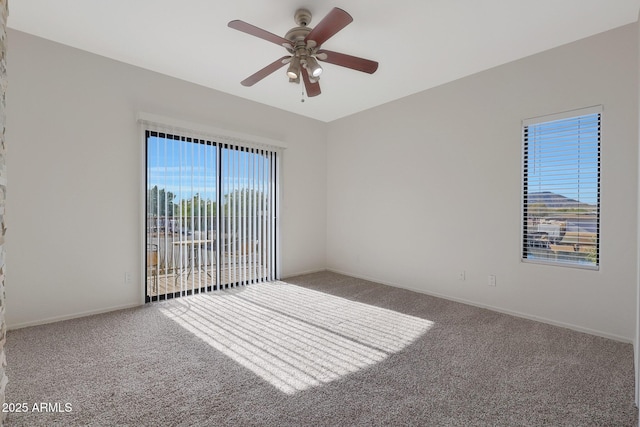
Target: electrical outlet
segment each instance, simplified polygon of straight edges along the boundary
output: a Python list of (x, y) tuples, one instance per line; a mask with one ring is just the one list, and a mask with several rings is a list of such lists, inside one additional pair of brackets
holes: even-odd
[(495, 287), (496, 285), (496, 276), (494, 275), (489, 275), (488, 278), (488, 285), (491, 286)]
[(458, 272), (458, 280), (463, 281), (466, 279), (466, 274), (464, 270), (462, 270)]
[(125, 272), (124, 277), (124, 282), (126, 283), (130, 283), (131, 281), (131, 273), (129, 272)]

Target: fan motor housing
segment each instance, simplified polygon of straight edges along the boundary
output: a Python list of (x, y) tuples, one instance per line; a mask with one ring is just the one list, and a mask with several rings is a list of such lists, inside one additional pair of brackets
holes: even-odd
[(298, 40), (303, 40), (305, 39), (307, 35), (311, 30), (309, 27), (294, 27), (287, 32), (284, 38), (291, 41), (294, 46)]
[(310, 11), (306, 9), (298, 9), (294, 15), (294, 20), (298, 26), (293, 28), (288, 31), (284, 37), (291, 42), (295, 49), (288, 49), (291, 54), (300, 46), (300, 42), (304, 40), (311, 30), (308, 26), (312, 19), (312, 15)]

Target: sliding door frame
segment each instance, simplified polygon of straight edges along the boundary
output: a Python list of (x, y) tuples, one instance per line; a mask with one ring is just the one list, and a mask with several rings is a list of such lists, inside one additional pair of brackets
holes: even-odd
[[(210, 141), (216, 146), (216, 171), (217, 175), (216, 184), (216, 198), (220, 201), (223, 193), (221, 175), (222, 158), (221, 154), (223, 149), (230, 147), (241, 148), (247, 151), (256, 150), (268, 151), (271, 156), (269, 176), (273, 181), (273, 195), (270, 199), (272, 206), (272, 213), (268, 220), (273, 222), (270, 228), (274, 232), (269, 242), (274, 260), (271, 264), (273, 271), (269, 273), (269, 280), (279, 280), (281, 269), (280, 218), (282, 170), (282, 151), (287, 147), (284, 143), (266, 138), (232, 132), (200, 124), (181, 121), (148, 113), (139, 113), (138, 117), (141, 145), (141, 200), (140, 264), (140, 278), (141, 302), (146, 302), (169, 299), (186, 294), (182, 292), (160, 294), (154, 297), (149, 297), (147, 293), (147, 177), (148, 160), (147, 155), (147, 132), (153, 132)], [(220, 203), (216, 203), (216, 230), (220, 230), (221, 223), (222, 207)], [(216, 267), (215, 278), (215, 284), (211, 290), (215, 290), (229, 286), (221, 286), (220, 269)], [(220, 259), (220, 239), (216, 239), (216, 258)], [(239, 281), (231, 286), (242, 286), (247, 283)]]

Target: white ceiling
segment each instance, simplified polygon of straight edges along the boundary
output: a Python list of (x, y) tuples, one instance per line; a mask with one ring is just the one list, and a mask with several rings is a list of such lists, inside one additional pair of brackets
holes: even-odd
[[(9, 5), (8, 27), (101, 55), (295, 113), (327, 122), (520, 58), (620, 26), (637, 21), (640, 0), (383, 0), (374, 2), (367, 0), (324, 1), (296, 0), (262, 1), (246, 0), (12, 0)], [(352, 15), (354, 21), (322, 45), (327, 49), (378, 61), (380, 65), (377, 72), (371, 75), (323, 63), (324, 72), (320, 81), (322, 94), (301, 102), (302, 85), (290, 84), (283, 68), (251, 87), (240, 86), (240, 81), (287, 53), (283, 47), (226, 27), (229, 21), (239, 19), (281, 36), (294, 26), (293, 13), (302, 6), (313, 13), (312, 28), (334, 7), (340, 7)]]

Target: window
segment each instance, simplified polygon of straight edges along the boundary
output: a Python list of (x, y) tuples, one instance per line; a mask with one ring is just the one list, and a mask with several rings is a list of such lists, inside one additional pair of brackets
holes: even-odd
[(277, 182), (276, 163), (278, 152), (267, 147), (252, 147), (160, 131), (147, 130), (145, 134), (146, 148), (146, 264), (146, 300), (151, 301), (277, 279), (276, 264), (276, 208)]
[(596, 269), (599, 267), (600, 169), (601, 107), (594, 107), (571, 112), (531, 119), (523, 121), (523, 208), (522, 260), (527, 261)]

